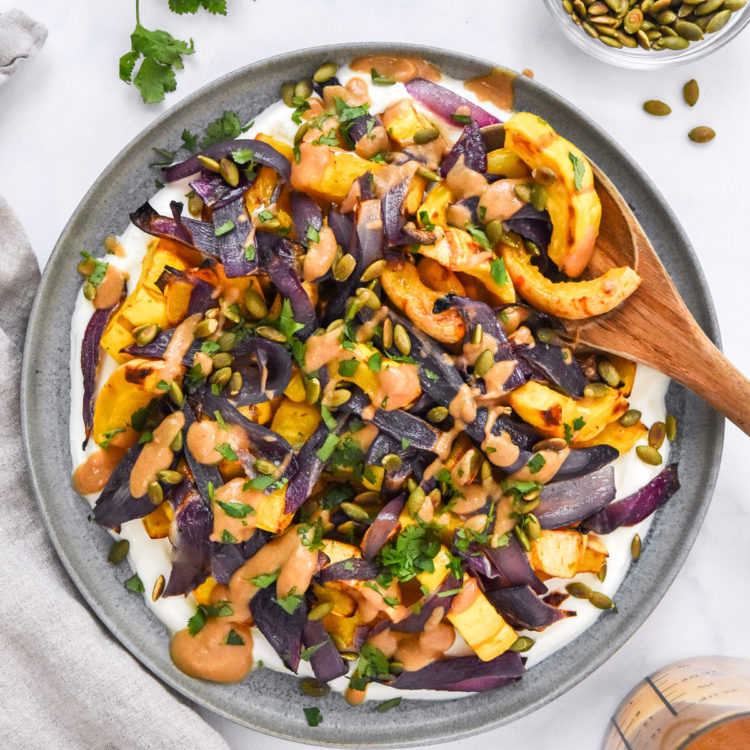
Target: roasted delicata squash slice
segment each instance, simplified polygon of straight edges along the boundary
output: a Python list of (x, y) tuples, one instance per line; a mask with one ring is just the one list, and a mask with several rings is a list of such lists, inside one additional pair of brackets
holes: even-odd
[(487, 157), (488, 164), (487, 171), (490, 174), (501, 175), (507, 178), (521, 178), (528, 177), (530, 173), (529, 169), (524, 161), (514, 152), (508, 148), (501, 148), (488, 152)]
[(506, 278), (499, 284), (493, 272), (493, 263), (499, 263), (492, 251), (485, 249), (472, 239), (468, 232), (454, 227), (447, 227), (443, 236), (432, 245), (422, 245), (418, 250), (421, 255), (436, 261), (451, 271), (464, 273), (477, 279), (489, 293), (497, 304), (511, 303), (517, 301), (513, 285), (507, 275), (501, 274), (497, 278)]
[(553, 229), (548, 251), (549, 257), (563, 273), (574, 278), (582, 273), (589, 261), (598, 232), (601, 215), (601, 204), (594, 188), (593, 170), (581, 151), (567, 140), (558, 135), (545, 120), (529, 112), (521, 112), (512, 116), (504, 125), (506, 135), (505, 148), (514, 152), (532, 169), (550, 168), (558, 177), (547, 189), (548, 197), (546, 207), (552, 221)]
[(437, 340), (446, 343), (457, 343), (463, 339), (465, 332), (465, 326), (458, 312), (452, 309), (439, 313), (433, 313), (434, 302), (443, 296), (442, 292), (432, 290), (422, 283), (416, 267), (407, 261), (400, 266), (393, 265), (388, 267), (381, 277), (383, 288), (392, 303), (409, 317), (418, 327)]
[(601, 276), (592, 280), (565, 282), (553, 282), (544, 276), (531, 262), (531, 258), (523, 247), (502, 243), (502, 253), (507, 273), (519, 295), (537, 309), (561, 318), (572, 319), (583, 319), (606, 313), (618, 306), (636, 290), (641, 282), (639, 275), (630, 267), (613, 268)]
[(621, 417), (628, 409), (628, 402), (618, 390), (607, 387), (604, 395), (599, 397), (585, 396), (581, 399), (575, 400), (536, 381), (530, 381), (509, 393), (509, 403), (519, 416), (547, 437), (565, 438), (565, 425), (571, 427), (582, 420), (583, 424), (576, 434), (577, 443), (583, 443), (595, 437), (608, 425)]

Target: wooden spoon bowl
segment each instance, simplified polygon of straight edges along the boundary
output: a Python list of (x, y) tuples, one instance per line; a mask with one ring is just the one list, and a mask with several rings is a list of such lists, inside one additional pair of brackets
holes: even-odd
[[(579, 346), (608, 351), (647, 365), (667, 375), (698, 394), (746, 433), (750, 435), (750, 381), (729, 362), (704, 333), (684, 303), (640, 224), (622, 196), (606, 175), (589, 159), (594, 173), (596, 190), (602, 206), (600, 233), (586, 273), (595, 278), (614, 266), (629, 266), (635, 269), (642, 279), (640, 287), (624, 302), (609, 313), (584, 320), (563, 320), (568, 334)], [(501, 147), (505, 141), (502, 124), (481, 129), (487, 150)]]

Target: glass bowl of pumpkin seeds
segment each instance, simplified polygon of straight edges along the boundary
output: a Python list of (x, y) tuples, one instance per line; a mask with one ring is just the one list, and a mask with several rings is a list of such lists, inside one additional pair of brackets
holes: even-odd
[(695, 60), (723, 46), (739, 34), (750, 21), (750, 7), (747, 0), (545, 0), (546, 6), (565, 34), (583, 50), (607, 62), (624, 67), (639, 68), (662, 67)]

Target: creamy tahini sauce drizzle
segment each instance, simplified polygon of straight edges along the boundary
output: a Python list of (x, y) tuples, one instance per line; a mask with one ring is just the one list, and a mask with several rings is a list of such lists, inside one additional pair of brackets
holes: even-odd
[[(260, 660), (269, 668), (288, 672), (273, 649), (258, 632), (237, 621), (211, 620), (195, 638), (180, 632), (194, 612), (197, 603), (193, 596), (151, 600), (151, 588), (161, 574), (168, 579), (171, 568), (169, 557), (171, 546), (168, 539), (150, 539), (140, 518), (122, 525), (119, 536), (130, 541), (129, 564), (140, 575), (146, 590), (144, 601), (175, 636), (171, 651), (176, 664), (190, 675), (191, 668), (208, 677), (209, 660), (231, 660), (237, 668), (233, 675), (221, 665), (209, 679), (241, 680), (247, 670)], [(73, 480), (92, 506), (114, 460), (92, 442), (83, 450), (84, 429), (81, 416), (82, 388), (79, 353), (85, 328), (91, 315), (92, 305), (79, 293), (71, 325), (71, 454), (75, 467), (87, 460), (91, 482), (85, 485)], [(528, 633), (537, 643), (527, 655), (529, 668), (583, 633), (601, 613), (584, 601), (567, 599), (563, 608), (578, 611), (578, 617), (568, 618), (540, 633)], [(647, 519), (634, 527), (620, 529), (602, 537), (609, 551), (607, 579), (601, 584), (593, 574), (580, 574), (576, 578), (613, 597), (631, 563), (630, 543), (636, 531), (644, 539), (652, 519)], [(665, 418), (664, 397), (669, 379), (640, 365), (630, 400), (631, 407), (641, 410), (646, 425)], [(116, 253), (104, 259), (121, 272), (132, 290), (151, 237), (130, 225), (120, 237)], [(626, 497), (658, 474), (661, 468), (645, 465), (632, 452), (614, 461), (618, 499)], [(291, 121), (289, 107), (278, 101), (258, 116), (252, 129), (242, 137), (252, 137), (262, 132), (291, 143), (298, 126)], [(377, 113), (408, 96), (402, 82), (389, 87), (369, 86), (370, 110)], [(149, 202), (160, 214), (169, 215), (169, 201), (182, 200), (190, 189), (187, 178), (160, 190)], [(440, 84), (477, 103), (487, 93), (485, 84), (476, 97), (461, 82), (441, 75)], [(493, 95), (481, 103), (484, 109), (505, 120), (510, 110), (509, 99)], [(507, 531), (507, 513), (511, 511), (510, 498), (499, 499), (495, 529), (498, 536)], [(453, 699), (464, 694), (433, 691), (406, 691), (410, 699)], [(366, 698), (384, 700), (403, 692), (371, 683)], [(436, 118), (433, 119), (445, 142), (453, 142), (461, 130)], [(214, 641), (221, 644), (232, 627), (244, 639), (245, 646), (220, 645), (220, 653), (216, 658)], [(471, 421), (471, 393), (466, 393), (451, 407)], [(115, 362), (104, 354), (97, 384), (100, 388), (114, 369)], [(374, 67), (384, 75), (396, 75), (379, 60), (373, 64), (362, 62), (360, 76), (369, 80), (369, 68)], [(466, 653), (466, 647), (459, 635), (447, 654)], [(349, 681), (345, 676), (331, 682), (332, 688), (344, 693)], [(354, 73), (344, 66), (336, 75), (345, 86)], [(551, 579), (546, 582), (550, 590), (562, 590), (568, 581)], [(445, 457), (457, 432), (447, 435), (440, 452)], [(302, 662), (299, 675), (313, 675), (308, 663)], [(215, 597), (227, 596), (229, 587), (217, 586)], [(477, 503), (476, 492), (470, 488), (466, 501)], [(669, 450), (666, 444), (661, 451), (666, 465)], [(431, 78), (430, 70), (421, 69), (418, 75)], [(439, 460), (425, 472), (439, 470)], [(431, 116), (425, 108), (415, 102), (416, 108)]]

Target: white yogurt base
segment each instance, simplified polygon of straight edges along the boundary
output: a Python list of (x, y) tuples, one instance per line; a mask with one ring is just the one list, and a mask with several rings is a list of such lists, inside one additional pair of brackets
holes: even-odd
[[(130, 544), (128, 562), (144, 583), (144, 601), (171, 633), (183, 629), (198, 605), (194, 596), (151, 599), (152, 588), (161, 574), (168, 580), (171, 570), (170, 555), (171, 545), (168, 539), (150, 539), (140, 518), (121, 525), (120, 535), (112, 533), (115, 539), (127, 539)], [(82, 450), (85, 431), (81, 410), (83, 394), (80, 354), (83, 336), (93, 309), (80, 291), (71, 323), (71, 398), (70, 429), (73, 469), (98, 447), (92, 442)], [(603, 612), (586, 601), (569, 597), (561, 607), (578, 614), (560, 621), (541, 632), (519, 631), (537, 641), (526, 655), (528, 669), (572, 641), (592, 625)], [(609, 552), (606, 580), (602, 582), (591, 572), (574, 577), (613, 599), (632, 562), (631, 543), (636, 532), (644, 540), (652, 522), (650, 517), (635, 526), (621, 528), (601, 537)], [(639, 364), (629, 406), (642, 412), (642, 420), (647, 426), (666, 417), (665, 396), (669, 381), (667, 376)], [(650, 466), (639, 459), (633, 450), (613, 461), (618, 500), (628, 496), (653, 479), (667, 463), (669, 448), (666, 440), (661, 450), (663, 466)], [(119, 238), (126, 257), (110, 255), (105, 259), (128, 274), (128, 292), (134, 288), (151, 237), (131, 224)], [(276, 102), (259, 115), (243, 138), (252, 138), (261, 132), (291, 143), (298, 127), (290, 118), (291, 110), (281, 102)], [(446, 700), (469, 694), (426, 690), (402, 691), (372, 682), (367, 691), (367, 699), (384, 700), (400, 695), (415, 699)], [(186, 202), (190, 177), (161, 188), (149, 201), (159, 214), (170, 215), (170, 201)], [(408, 96), (403, 83), (390, 86), (370, 86), (371, 112), (381, 112), (390, 104)], [(289, 674), (279, 657), (255, 626), (253, 631), (255, 663)], [(481, 102), (456, 79), (442, 77), (440, 84), (451, 89), (505, 121), (509, 114), (488, 102)], [(98, 390), (116, 367), (114, 360), (102, 351), (101, 367), (97, 380)], [(415, 102), (452, 141), (461, 133), (459, 129), (445, 123)], [(563, 591), (571, 579), (551, 579), (545, 582), (550, 591)], [(354, 74), (369, 79), (343, 66), (336, 75), (344, 85)], [(349, 678), (341, 677), (329, 683), (333, 689), (343, 693)], [(457, 642), (450, 652), (465, 653), (468, 648), (457, 633)], [(309, 663), (301, 661), (299, 676), (313, 676)], [(92, 508), (99, 494), (86, 496)]]

